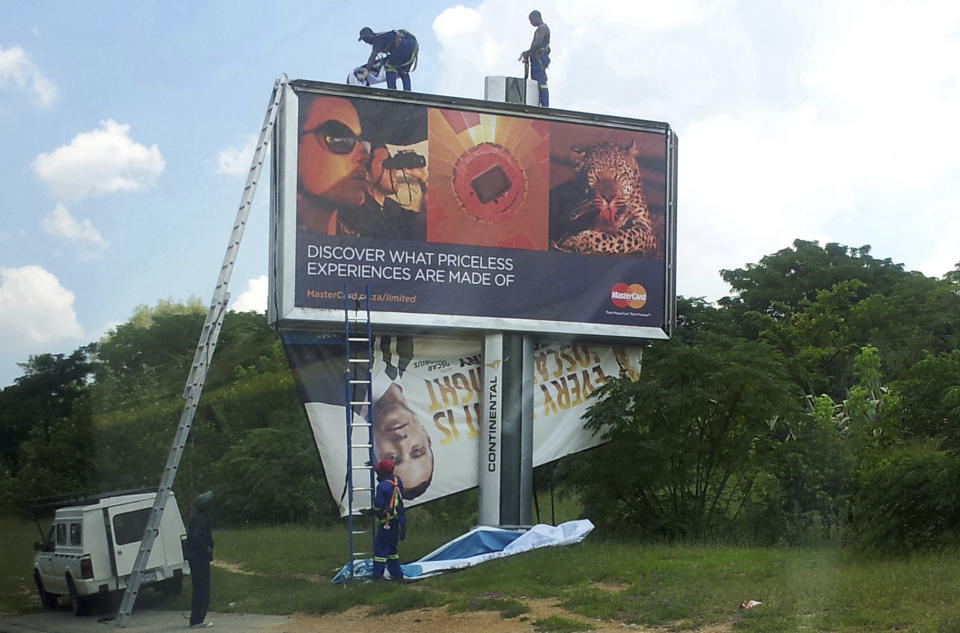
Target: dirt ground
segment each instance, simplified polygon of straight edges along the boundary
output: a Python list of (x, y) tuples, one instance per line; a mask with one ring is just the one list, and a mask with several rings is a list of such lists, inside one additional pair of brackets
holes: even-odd
[[(539, 600), (519, 598), (530, 610), (517, 618), (502, 618), (498, 612), (486, 611), (448, 613), (446, 607), (427, 608), (380, 616), (370, 616), (371, 607), (356, 607), (337, 614), (329, 614), (321, 617), (299, 614), (288, 616), (287, 621), (271, 630), (270, 633), (354, 633), (359, 630), (396, 630), (414, 633), (520, 633), (534, 630), (534, 622), (553, 616), (557, 616), (587, 624), (597, 633), (632, 631), (640, 633), (685, 633), (686, 629), (681, 629), (677, 626), (654, 628), (612, 621), (592, 619), (568, 612), (557, 605), (557, 600)], [(729, 623), (689, 630), (699, 633), (730, 633), (733, 628), (734, 617)], [(213, 564), (236, 573), (251, 573), (238, 566), (219, 561)], [(610, 590), (617, 590), (623, 587), (599, 587)], [(308, 578), (314, 583), (320, 579)]]
[[(541, 600), (521, 599), (531, 610), (517, 618), (505, 619), (495, 612), (483, 611), (449, 614), (445, 608), (428, 608), (382, 616), (368, 616), (369, 607), (356, 607), (342, 613), (320, 617), (301, 615), (290, 616), (289, 620), (273, 628), (270, 633), (353, 633), (364, 630), (375, 631), (395, 630), (416, 633), (522, 633), (534, 630), (534, 621), (556, 616), (585, 623), (598, 633), (633, 631), (640, 633), (665, 633), (669, 631), (677, 632), (679, 628), (649, 628), (636, 625), (602, 620), (596, 620), (570, 613), (557, 606), (554, 600)], [(699, 633), (730, 633), (733, 629), (733, 617), (728, 624), (689, 630)]]

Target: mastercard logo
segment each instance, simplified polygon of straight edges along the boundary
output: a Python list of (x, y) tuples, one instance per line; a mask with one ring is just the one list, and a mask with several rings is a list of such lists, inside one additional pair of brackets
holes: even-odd
[(614, 305), (619, 308), (629, 307), (634, 309), (638, 309), (643, 307), (647, 301), (647, 291), (641, 284), (634, 284), (628, 285), (624, 283), (619, 283), (614, 285), (611, 291), (611, 300)]

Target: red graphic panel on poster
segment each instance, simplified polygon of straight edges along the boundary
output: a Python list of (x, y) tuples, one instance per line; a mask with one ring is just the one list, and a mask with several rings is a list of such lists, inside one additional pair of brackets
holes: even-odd
[(431, 242), (537, 250), (547, 250), (549, 246), (549, 220), (548, 216), (550, 143), (548, 123), (488, 114), (431, 109), (428, 116), (430, 173), (427, 201), (427, 240)]

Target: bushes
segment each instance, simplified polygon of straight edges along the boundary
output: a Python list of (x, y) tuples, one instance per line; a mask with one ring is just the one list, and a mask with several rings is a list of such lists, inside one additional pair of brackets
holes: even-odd
[(335, 523), (338, 518), (337, 510), (328, 492), (313, 440), (306, 425), (295, 421), (276, 420), (276, 426), (245, 431), (238, 442), (234, 443), (214, 465), (214, 487), (218, 500), (216, 508), (218, 522), (235, 526), (296, 523), (317, 525)]
[(960, 504), (956, 492), (960, 487), (960, 458), (955, 454), (938, 450), (930, 440), (883, 451), (861, 469), (857, 496), (854, 500), (852, 518), (852, 534), (858, 545), (877, 548), (889, 552), (898, 552), (930, 547), (955, 539), (955, 527), (960, 519)]

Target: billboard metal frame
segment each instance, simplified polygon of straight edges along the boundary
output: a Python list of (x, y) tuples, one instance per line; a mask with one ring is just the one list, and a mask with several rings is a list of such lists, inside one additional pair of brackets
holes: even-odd
[[(505, 103), (394, 91), (295, 79), (284, 86), (274, 141), (270, 227), (271, 237), (270, 262), (270, 295), (268, 299), (268, 319), (276, 328), (306, 330), (337, 330), (343, 319), (342, 309), (297, 306), (295, 299), (297, 224), (295, 211), (298, 175), (299, 94), (306, 94), (399, 103), (491, 115), (496, 115), (656, 134), (663, 137), (665, 159), (665, 195), (664, 218), (662, 327), (541, 319), (421, 313), (372, 309), (370, 317), (373, 327), (380, 332), (420, 334), (441, 332), (450, 335), (495, 331), (532, 333), (544, 340), (592, 339), (625, 342), (647, 339), (665, 339), (672, 336), (676, 315), (677, 161), (677, 138), (670, 125), (666, 123)], [(357, 281), (358, 288), (368, 283)]]

